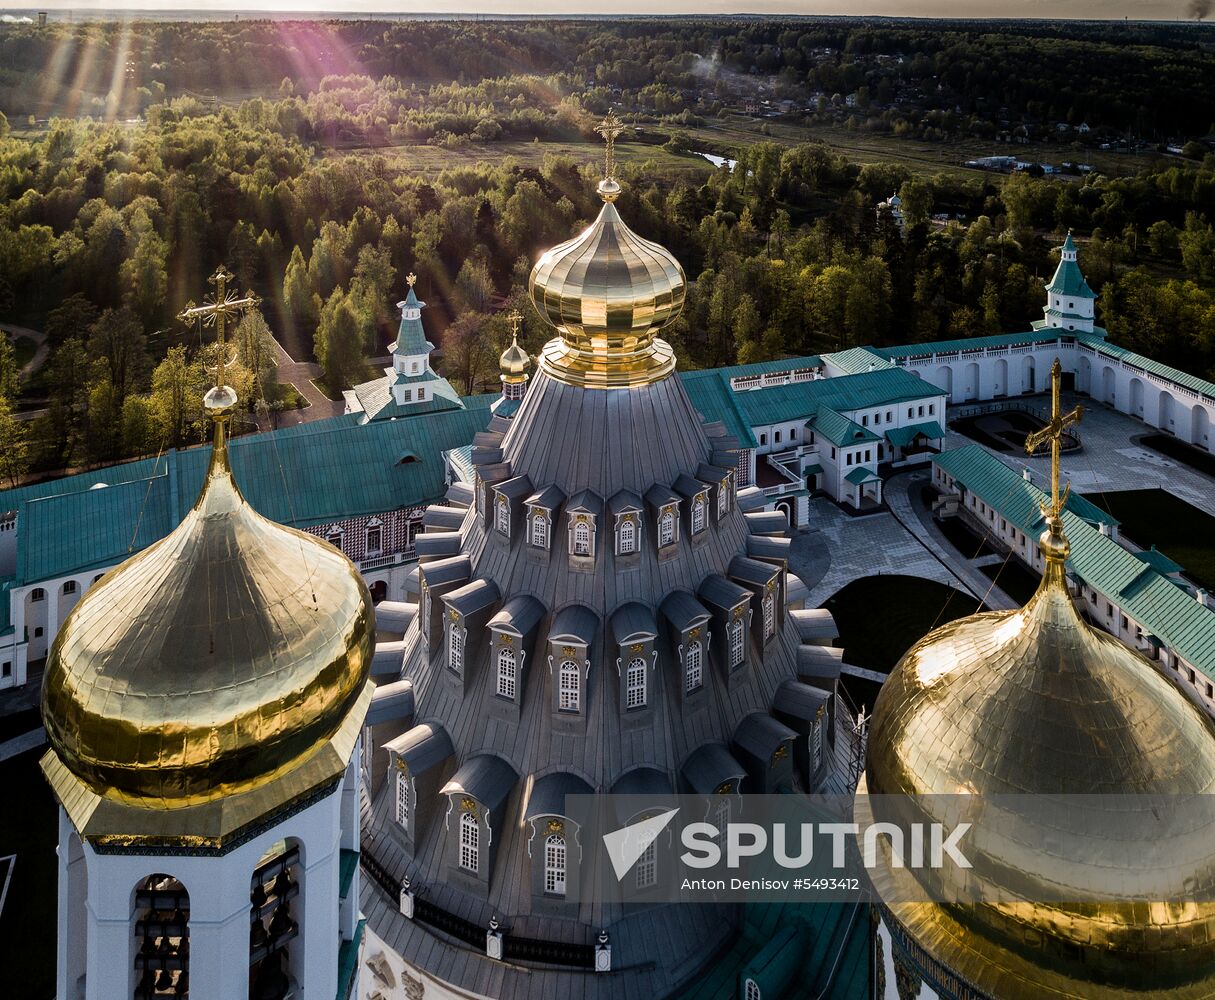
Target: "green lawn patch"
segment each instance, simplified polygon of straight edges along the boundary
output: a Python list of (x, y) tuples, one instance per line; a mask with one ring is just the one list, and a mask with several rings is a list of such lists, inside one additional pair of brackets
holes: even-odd
[(1120, 532), (1143, 549), (1153, 545), (1184, 568), (1186, 575), (1204, 588), (1215, 590), (1215, 518), (1163, 489), (1151, 489), (1085, 494), (1085, 498), (1121, 521)]
[[(903, 575), (877, 575), (852, 581), (822, 605), (833, 614), (839, 631), (839, 645), (843, 647), (845, 662), (887, 674), (910, 647), (934, 628), (953, 620), (983, 610), (973, 596), (935, 581)], [(876, 683), (845, 675), (841, 680), (854, 704), (871, 709), (879, 687)], [(875, 627), (877, 608), (881, 617), (880, 627)]]

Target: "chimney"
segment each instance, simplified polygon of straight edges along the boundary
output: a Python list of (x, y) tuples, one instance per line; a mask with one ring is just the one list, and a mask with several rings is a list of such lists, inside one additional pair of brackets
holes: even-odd
[(1101, 520), (1098, 524), (1098, 529), (1100, 534), (1106, 537), (1111, 537), (1111, 527), (1109, 523)]
[(1024, 481), (1028, 482), (1032, 482), (1031, 472), (1028, 467), (1024, 467), (1022, 473), (1022, 477)]
[(1209, 592), (1206, 589), (1198, 588), (1195, 595), (1198, 603), (1205, 607), (1212, 607), (1211, 597)]

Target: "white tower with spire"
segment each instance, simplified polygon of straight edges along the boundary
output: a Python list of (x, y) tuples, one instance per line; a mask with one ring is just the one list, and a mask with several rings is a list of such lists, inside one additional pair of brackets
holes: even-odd
[(512, 417), (526, 394), (529, 377), (528, 370), (531, 365), (530, 355), (517, 343), (523, 319), (518, 310), (514, 310), (507, 316), (512, 328), (512, 343), (500, 356), (500, 379), (502, 387), (501, 397), (490, 407), (495, 416)]
[(1033, 323), (1034, 329), (1048, 329), (1052, 328), (1089, 333), (1094, 332), (1096, 295), (1088, 285), (1078, 263), (1078, 251), (1070, 230), (1060, 250), (1060, 261), (1051, 280), (1045, 287), (1047, 299), (1044, 309), (1044, 320)]

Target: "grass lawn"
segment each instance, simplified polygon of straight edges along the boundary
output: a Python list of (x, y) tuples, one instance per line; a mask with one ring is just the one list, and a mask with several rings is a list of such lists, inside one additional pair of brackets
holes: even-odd
[[(877, 575), (852, 581), (823, 604), (834, 616), (847, 663), (887, 674), (911, 646), (934, 628), (982, 609), (971, 595), (934, 581), (904, 575)], [(854, 704), (871, 708), (878, 689), (878, 684), (845, 675), (842, 680)]]
[(1215, 518), (1160, 488), (1140, 490), (1085, 494), (1085, 498), (1110, 513), (1121, 522), (1121, 533), (1141, 547), (1146, 548), (1155, 545), (1159, 550), (1184, 567), (1187, 575), (1204, 588), (1215, 590)]
[(0, 857), (15, 855), (11, 878), (0, 921), (0, 979), (3, 983), (2, 995), (13, 1000), (40, 1000), (54, 996), (55, 984), (57, 877), (56, 847), (57, 833), (57, 811), (50, 789), (37, 765), (45, 747), (0, 762), (0, 787), (4, 788), (7, 804), (0, 812)]

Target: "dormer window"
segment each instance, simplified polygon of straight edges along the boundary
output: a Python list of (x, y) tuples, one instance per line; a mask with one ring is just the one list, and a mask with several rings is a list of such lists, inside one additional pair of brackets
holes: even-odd
[(685, 693), (690, 694), (700, 689), (703, 684), (703, 659), (702, 646), (700, 640), (693, 640), (689, 645), (685, 654), (684, 662), (685, 674)]
[(706, 506), (704, 496), (700, 494), (693, 499), (691, 507), (691, 530), (693, 534), (698, 534), (704, 530), (706, 515), (705, 510)]
[(464, 643), (463, 631), (458, 621), (451, 621), (448, 630), (448, 667), (459, 674), (463, 671), (464, 659)]
[(515, 650), (510, 646), (503, 645), (499, 650), (497, 660), (497, 681), (496, 690), (498, 695), (513, 701), (516, 695), (517, 679), (517, 660)]
[(549, 545), (548, 521), (544, 514), (539, 509), (532, 512), (531, 521), (530, 544), (536, 548), (547, 549)]
[(659, 516), (659, 547), (665, 547), (674, 543), (675, 535), (675, 516), (672, 510), (666, 510)]
[(411, 365), (411, 373), (415, 374), (419, 372), (419, 362), (415, 361)]
[(621, 521), (618, 534), (618, 554), (623, 555), (634, 554), (637, 550), (637, 527), (635, 519), (631, 516), (625, 516)]
[(417, 397), (419, 401), (423, 401), (426, 397), (426, 391), (424, 387), (419, 387), (417, 393)]
[(479, 872), (479, 829), (477, 819), (471, 811), (465, 811), (460, 817), (459, 866), (475, 875)]
[(627, 667), (626, 682), (626, 709), (632, 709), (644, 708), (648, 701), (646, 660), (639, 655), (630, 660)]
[(372, 555), (379, 554), (383, 548), (383, 527), (379, 524), (370, 524), (366, 530), (366, 550), (367, 554)]
[(403, 769), (397, 769), (395, 776), (395, 817), (398, 824), (404, 829), (408, 829), (409, 813), (409, 798), (408, 775), (407, 771)]
[(592, 554), (591, 531), (589, 522), (585, 518), (581, 518), (575, 522), (573, 533), (573, 554), (577, 556), (588, 557)]
[(495, 527), (498, 532), (506, 537), (510, 537), (510, 506), (509, 501), (506, 496), (499, 494), (496, 500), (495, 513)]
[(546, 894), (560, 896), (564, 896), (566, 889), (566, 841), (564, 835), (557, 833), (553, 833), (546, 838), (544, 856), (544, 889)]
[(559, 710), (563, 712), (576, 713), (580, 711), (580, 698), (581, 676), (578, 664), (572, 658), (561, 661), (559, 668)]
[(729, 665), (732, 670), (743, 663), (745, 652), (745, 635), (743, 618), (739, 616), (727, 626), (729, 645)]
[(717, 513), (719, 518), (724, 517), (728, 512), (730, 508), (730, 498), (729, 479), (728, 477), (719, 485), (717, 500)]
[(412, 402), (412, 390), (406, 388), (403, 392), (403, 398), (402, 396), (404, 402)]
[(766, 642), (772, 638), (775, 634), (775, 595), (770, 591), (764, 595), (762, 602), (763, 630), (764, 641)]

